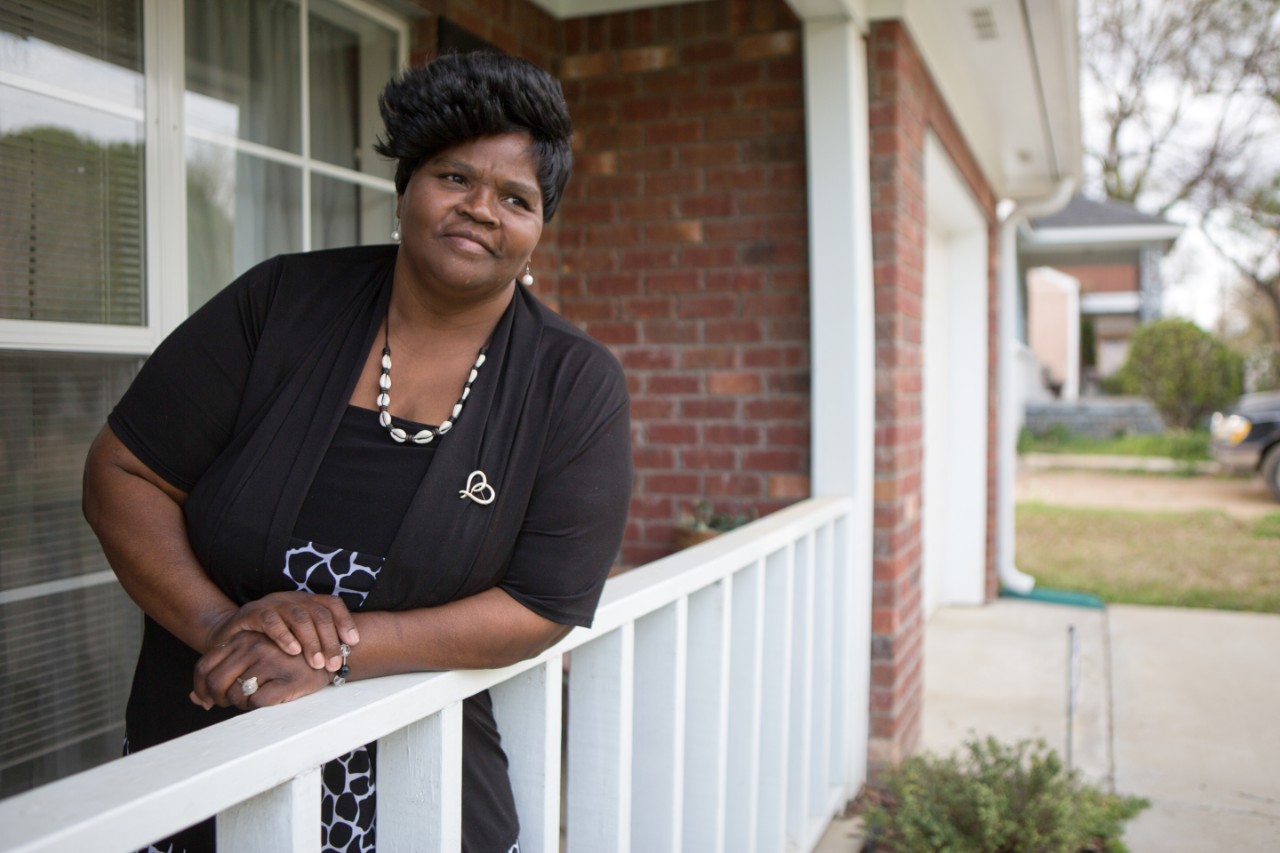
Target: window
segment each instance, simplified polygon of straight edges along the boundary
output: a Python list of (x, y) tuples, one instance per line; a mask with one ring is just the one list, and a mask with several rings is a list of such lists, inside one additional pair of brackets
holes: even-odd
[(391, 166), (374, 155), (377, 92), (408, 54), (406, 25), (360, 0), (8, 0), (0, 6), (0, 639), (7, 651), (0, 659), (0, 719), (0, 796), (10, 795), (119, 755), (123, 710), (142, 624), (138, 612), (117, 584), (80, 512), (80, 474), (87, 446), (151, 348), (195, 307), (249, 266), (279, 252), (388, 240), (395, 219)]

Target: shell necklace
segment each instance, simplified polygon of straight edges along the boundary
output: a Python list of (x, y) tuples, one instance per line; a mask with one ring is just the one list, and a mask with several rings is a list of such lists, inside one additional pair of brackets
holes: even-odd
[(451, 414), (436, 427), (426, 427), (411, 436), (406, 430), (392, 425), (392, 420), (389, 412), (391, 380), (390, 374), (392, 365), (389, 341), (389, 306), (384, 328), (384, 345), (381, 360), (381, 374), (379, 380), (380, 392), (376, 400), (379, 411), (379, 423), (396, 443), (404, 444), (407, 440), (415, 444), (425, 445), (450, 431), (460, 415), (481, 367), (485, 363), (488, 343), (482, 346), (470, 371), (459, 399), (452, 409)]

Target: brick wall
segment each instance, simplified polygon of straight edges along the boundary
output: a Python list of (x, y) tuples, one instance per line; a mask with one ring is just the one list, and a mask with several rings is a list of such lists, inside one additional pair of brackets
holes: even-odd
[(958, 131), (905, 28), (898, 21), (874, 24), (869, 38), (872, 219), (876, 325), (876, 415), (873, 616), (870, 762), (873, 769), (912, 753), (919, 743), (922, 701), (923, 626), (922, 571), (923, 369), (922, 332), (924, 292), (925, 204), (924, 150), (927, 133), (934, 133), (974, 193), (989, 222), (990, 366), (988, 408), (988, 590), (994, 590), (996, 474), (994, 449), (997, 421), (998, 282), (995, 275), (998, 243), (992, 193)]
[(671, 552), (674, 528), (681, 512), (705, 497), (722, 510), (770, 512), (809, 494), (809, 328), (802, 63), (799, 24), (782, 1), (714, 0), (565, 22), (565, 55), (559, 71), (575, 122), (576, 170), (564, 207), (558, 296), (563, 314), (614, 349), (627, 371), (633, 397), (636, 489), (622, 559), (635, 565)]

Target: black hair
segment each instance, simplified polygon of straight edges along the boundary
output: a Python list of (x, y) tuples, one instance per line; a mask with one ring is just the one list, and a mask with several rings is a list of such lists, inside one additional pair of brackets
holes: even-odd
[(523, 132), (531, 136), (545, 221), (549, 221), (557, 208), (572, 169), (571, 124), (563, 94), (557, 81), (533, 63), (502, 53), (479, 51), (445, 54), (421, 66), (407, 69), (386, 85), (378, 101), (386, 135), (374, 146), (376, 153), (397, 160), (395, 182), (398, 193), (403, 194), (413, 173), (426, 161), (453, 146), (487, 136)]

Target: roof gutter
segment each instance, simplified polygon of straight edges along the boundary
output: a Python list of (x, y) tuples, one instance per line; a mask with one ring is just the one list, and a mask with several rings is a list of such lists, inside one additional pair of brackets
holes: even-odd
[(1077, 187), (1077, 177), (1069, 176), (1060, 179), (1054, 189), (1045, 196), (1017, 201), (1004, 217), (1000, 226), (999, 300), (999, 325), (1000, 345), (998, 388), (999, 411), (997, 459), (997, 516), (996, 573), (1002, 589), (1025, 596), (1035, 587), (1035, 578), (1019, 570), (1015, 564), (1015, 535), (1014, 492), (1017, 435), (1020, 425), (1023, 400), (1017, 385), (1015, 329), (1018, 297), (1017, 227), (1025, 219), (1050, 215), (1066, 205)]

